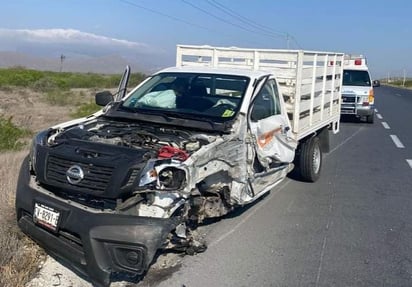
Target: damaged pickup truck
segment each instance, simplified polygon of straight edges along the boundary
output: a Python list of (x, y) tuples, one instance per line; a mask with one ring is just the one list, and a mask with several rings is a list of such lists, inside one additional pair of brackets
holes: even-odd
[(205, 246), (193, 237), (193, 230), (206, 219), (220, 217), (237, 208), (249, 204), (277, 186), (295, 166), (305, 181), (316, 181), (321, 173), (322, 152), (328, 152), (330, 131), (339, 132), (343, 53), (284, 50), (263, 50), (201, 46), (177, 46), (177, 66), (165, 69), (149, 77), (130, 92), (126, 92), (130, 68), (126, 70), (116, 95), (104, 92), (96, 94), (96, 103), (105, 108), (90, 116), (57, 125), (39, 133), (34, 138), (30, 154), (22, 165), (19, 177), (16, 198), (17, 221), (20, 228), (53, 255), (63, 260), (75, 269), (87, 275), (95, 286), (109, 286), (112, 275), (118, 273), (141, 275), (148, 269), (157, 251), (171, 248), (193, 253), (204, 251)]

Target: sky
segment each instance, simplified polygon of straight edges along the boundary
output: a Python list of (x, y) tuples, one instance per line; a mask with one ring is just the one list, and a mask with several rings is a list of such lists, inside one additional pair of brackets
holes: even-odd
[(176, 44), (185, 44), (221, 46), (227, 47), (232, 46), (252, 48), (297, 49), (340, 52), (350, 54), (361, 54), (366, 56), (372, 77), (377, 78), (405, 74), (412, 77), (412, 58), (409, 53), (412, 49), (412, 0), (377, 0), (373, 1), (351, 0), (253, 0), (62, 0), (0, 0), (0, 51), (8, 51), (55, 56), (64, 53), (70, 56), (85, 56), (89, 57), (113, 54), (118, 54), (134, 62), (143, 61), (147, 63), (153, 63), (153, 67), (164, 67), (174, 65)]

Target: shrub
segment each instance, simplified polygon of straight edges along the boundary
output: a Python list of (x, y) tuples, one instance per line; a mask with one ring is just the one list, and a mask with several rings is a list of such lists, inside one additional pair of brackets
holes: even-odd
[(22, 140), (31, 134), (31, 132), (25, 129), (20, 128), (16, 126), (12, 123), (12, 119), (11, 117), (7, 119), (0, 117), (0, 151), (9, 150), (17, 150), (23, 147), (26, 143)]
[(33, 83), (31, 87), (36, 91), (41, 92), (48, 92), (54, 90), (58, 87), (56, 81), (53, 79), (49, 77), (44, 77), (40, 79)]
[(89, 103), (82, 104), (76, 109), (77, 110), (70, 115), (74, 117), (77, 118), (84, 117), (92, 114), (102, 108), (94, 103), (95, 102), (91, 102)]
[(44, 95), (44, 100), (48, 103), (52, 105), (66, 106), (69, 105), (76, 105), (78, 102), (78, 100), (74, 93), (70, 91), (64, 91), (57, 89), (49, 91), (45, 94)]
[(11, 86), (28, 87), (38, 80), (43, 77), (43, 72), (39, 71), (31, 70), (27, 70), (23, 68), (12, 68), (8, 69), (0, 69), (0, 86)]
[[(14, 68), (0, 69), (0, 87), (10, 86), (27, 87), (33, 87), (41, 91), (48, 91), (52, 88), (56, 87), (57, 88), (66, 90), (74, 88), (113, 88), (118, 86), (122, 75), (109, 75), (90, 73), (80, 73), (60, 72), (42, 71), (32, 70), (19, 67)], [(146, 76), (141, 73), (134, 73), (130, 75), (129, 87), (135, 86), (143, 80)]]

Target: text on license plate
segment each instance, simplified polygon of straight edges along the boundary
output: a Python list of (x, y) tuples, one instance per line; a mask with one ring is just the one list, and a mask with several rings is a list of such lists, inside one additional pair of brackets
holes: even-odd
[(33, 221), (37, 223), (53, 230), (57, 230), (58, 220), (60, 216), (60, 212), (57, 211), (52, 208), (45, 205), (39, 203), (35, 203), (33, 215)]

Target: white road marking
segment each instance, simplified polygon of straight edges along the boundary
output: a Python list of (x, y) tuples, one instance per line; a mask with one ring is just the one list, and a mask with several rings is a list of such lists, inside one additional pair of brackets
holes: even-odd
[(397, 96), (402, 97), (402, 95), (400, 94), (394, 94)]
[(390, 135), (390, 136), (394, 143), (397, 148), (405, 148), (405, 147), (396, 135)]
[(320, 263), (318, 269), (315, 285), (316, 287), (319, 286), (320, 277), (323, 265), (323, 260), (326, 247), (327, 238), (326, 234), (323, 239), (323, 242), (320, 257)]
[(287, 211), (290, 212), (291, 212), (291, 208), (294, 203), (294, 199), (288, 204)]
[(378, 109), (373, 110), (377, 113), (378, 113)]
[(382, 122), (383, 127), (386, 129), (390, 129), (390, 127), (386, 122)]
[(378, 113), (377, 115), (376, 113), (377, 118), (379, 119), (383, 119), (382, 115)]
[(407, 162), (410, 167), (412, 168), (412, 159), (406, 159)]

